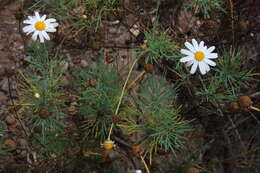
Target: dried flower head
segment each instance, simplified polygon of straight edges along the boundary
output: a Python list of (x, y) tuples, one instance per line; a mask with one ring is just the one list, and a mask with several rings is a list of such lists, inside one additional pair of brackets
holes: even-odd
[(152, 73), (154, 70), (154, 65), (152, 64), (145, 64), (144, 66), (144, 70), (148, 73)]
[(48, 118), (51, 114), (48, 110), (49, 109), (43, 109), (39, 111), (39, 117), (44, 119)]
[(15, 149), (16, 148), (16, 144), (13, 140), (9, 139), (6, 139), (3, 144), (3, 148), (10, 149)]
[(194, 167), (190, 167), (192, 168), (188, 168), (186, 172), (189, 173), (199, 173), (199, 170), (196, 168)]
[(250, 97), (248, 96), (240, 96), (238, 99), (238, 103), (241, 109), (248, 109), (253, 103)]

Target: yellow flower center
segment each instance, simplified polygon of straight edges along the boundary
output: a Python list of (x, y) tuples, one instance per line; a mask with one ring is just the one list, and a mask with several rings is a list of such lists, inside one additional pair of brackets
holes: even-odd
[(201, 51), (197, 51), (195, 54), (195, 58), (197, 61), (201, 61), (205, 58), (205, 54)]
[(46, 24), (44, 22), (40, 21), (39, 21), (35, 23), (35, 28), (40, 31), (44, 30), (46, 28)]

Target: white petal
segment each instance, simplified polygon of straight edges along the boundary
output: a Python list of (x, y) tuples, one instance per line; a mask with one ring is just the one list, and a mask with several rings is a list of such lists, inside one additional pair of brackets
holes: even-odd
[(201, 49), (201, 51), (203, 51), (206, 55), (209, 54), (207, 50), (207, 46), (203, 46)]
[(32, 33), (33, 32), (35, 32), (35, 30), (32, 31), (27, 33), (26, 35), (28, 35)]
[(48, 26), (54, 28), (58, 26), (60, 24), (56, 23), (47, 23)]
[(202, 75), (206, 74), (206, 68), (207, 68), (204, 62), (202, 61), (200, 62), (199, 63), (199, 68)]
[(42, 31), (42, 33), (43, 37), (47, 40), (50, 40), (50, 38), (48, 34), (44, 31)]
[(49, 32), (56, 32), (56, 29), (54, 28), (48, 28), (44, 31)]
[(197, 41), (194, 39), (192, 39), (192, 43), (195, 50), (196, 51), (200, 50), (199, 49), (199, 46)]
[(25, 32), (25, 33), (34, 31), (34, 27), (32, 25), (28, 25), (28, 26), (23, 27), (23, 32)]
[(187, 62), (193, 60), (193, 57), (189, 56), (187, 56), (185, 57), (180, 59), (180, 62)]
[(213, 61), (209, 59), (206, 58), (204, 59), (205, 63), (209, 64), (211, 66), (216, 66), (216, 63)]
[(201, 41), (199, 44), (199, 49), (203, 49), (204, 47), (204, 41)]
[(198, 66), (198, 61), (194, 61), (194, 62), (191, 69), (190, 73), (193, 74), (195, 73)]
[(34, 20), (24, 20), (23, 23), (26, 24), (34, 24)]
[(188, 50), (189, 49), (191, 52), (195, 53), (196, 51), (191, 43), (187, 42), (184, 43), (184, 44)]
[(33, 20), (35, 20), (35, 16), (28, 16), (29, 20), (35, 21)]
[(41, 18), (38, 12), (35, 12), (35, 16), (38, 21), (42, 20), (41, 19)]
[(207, 49), (208, 53), (210, 53), (214, 51), (215, 47), (216, 46), (211, 46), (211, 47)]
[(25, 34), (28, 35), (35, 31), (34, 29), (30, 31)]
[(44, 14), (41, 18), (41, 21), (44, 21), (45, 20), (47, 16), (45, 15)]
[(211, 53), (205, 56), (210, 59), (214, 59), (218, 57), (218, 54), (216, 53)]
[(33, 41), (34, 40), (38, 40), (37, 39), (39, 32), (37, 29), (32, 36)]
[(193, 58), (194, 54), (190, 51), (185, 49), (181, 49), (181, 51), (180, 52), (185, 55), (192, 56)]
[(43, 43), (44, 42), (44, 38), (42, 32), (39, 32), (39, 34), (40, 42)]
[(45, 20), (46, 23), (49, 23), (56, 22), (56, 19), (52, 18)]
[(210, 68), (208, 64), (205, 64), (206, 69), (206, 73), (210, 71)]
[(186, 64), (186, 68), (187, 67), (191, 66), (194, 62), (192, 59), (190, 62), (189, 60)]

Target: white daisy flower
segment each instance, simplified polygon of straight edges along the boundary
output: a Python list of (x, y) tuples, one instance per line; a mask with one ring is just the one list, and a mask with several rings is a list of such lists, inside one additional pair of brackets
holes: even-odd
[(185, 45), (187, 49), (181, 49), (181, 53), (187, 56), (180, 59), (180, 62), (187, 63), (186, 65), (187, 67), (192, 66), (190, 73), (193, 74), (196, 72), (198, 66), (201, 73), (203, 75), (210, 71), (210, 67), (208, 66), (215, 66), (216, 64), (215, 62), (210, 59), (213, 59), (218, 58), (218, 54), (216, 53), (211, 53), (214, 51), (215, 47), (216, 46), (213, 46), (209, 48), (206, 47), (208, 46), (204, 46), (204, 42), (202, 40), (198, 45), (198, 42), (194, 39), (192, 39), (192, 44), (188, 42), (185, 42)]
[(46, 19), (46, 17), (48, 16), (44, 15), (41, 17), (38, 12), (35, 12), (35, 16), (28, 16), (28, 19), (24, 20), (23, 23), (28, 24), (30, 24), (23, 28), (23, 31), (28, 35), (33, 32), (32, 38), (33, 40), (37, 40), (38, 35), (39, 36), (40, 42), (43, 43), (44, 41), (44, 39), (49, 40), (51, 39), (47, 33), (48, 32), (56, 32), (56, 30), (55, 28), (59, 25), (54, 18)]

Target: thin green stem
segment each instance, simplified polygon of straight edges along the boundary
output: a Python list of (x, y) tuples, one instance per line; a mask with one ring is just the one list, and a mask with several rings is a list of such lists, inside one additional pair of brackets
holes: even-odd
[[(122, 90), (119, 100), (117, 107), (115, 111), (115, 115), (117, 115), (119, 111), (120, 106), (122, 102), (123, 97), (125, 92), (126, 87), (132, 72), (134, 67), (138, 61), (138, 58), (136, 58), (131, 67), (128, 74)], [(112, 122), (111, 126), (109, 131), (108, 140), (110, 140), (111, 135), (113, 127), (114, 127), (114, 123)]]
[(128, 85), (127, 89), (131, 89), (139, 79), (143, 78), (142, 77), (146, 72), (144, 69), (132, 82)]

